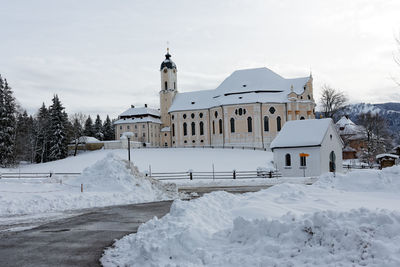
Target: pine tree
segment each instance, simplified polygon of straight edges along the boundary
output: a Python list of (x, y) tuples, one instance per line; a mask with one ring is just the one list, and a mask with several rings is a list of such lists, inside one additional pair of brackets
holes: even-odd
[(94, 136), (99, 140), (103, 140), (104, 138), (103, 128), (102, 121), (99, 115), (97, 113), (97, 115), (94, 126)]
[(57, 95), (55, 95), (52, 100), (52, 104), (49, 108), (50, 128), (49, 126), (50, 131), (49, 140), (49, 160), (56, 160), (64, 158), (68, 156), (68, 143), (66, 129), (67, 131), (67, 113), (63, 112), (64, 108), (61, 103)]
[(89, 115), (85, 123), (84, 131), (84, 135), (87, 136), (93, 137), (95, 135), (94, 131), (93, 122), (90, 116), (91, 115)]
[(110, 119), (108, 115), (107, 116), (103, 126), (104, 140), (113, 140), (115, 139), (114, 128)]
[(16, 140), (15, 138), (16, 145), (15, 152), (15, 156), (18, 161), (32, 161), (32, 148), (31, 144), (32, 130), (32, 118), (28, 116), (27, 112), (25, 110), (23, 113), (19, 113), (17, 118), (16, 127)]
[(15, 162), (15, 137), (16, 117), (15, 119), (16, 106), (12, 91), (6, 80), (3, 81), (2, 77), (0, 75), (0, 166), (7, 167), (12, 166)]
[(49, 129), (49, 112), (44, 103), (39, 110), (35, 120), (34, 121), (33, 134), (35, 137), (34, 145), (35, 151), (35, 156), (34, 158), (35, 162), (40, 163), (47, 162), (48, 160), (49, 135), (50, 134)]

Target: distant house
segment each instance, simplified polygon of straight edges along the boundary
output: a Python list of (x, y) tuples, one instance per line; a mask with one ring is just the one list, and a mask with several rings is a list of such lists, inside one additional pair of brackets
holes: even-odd
[(318, 176), (326, 172), (342, 172), (342, 153), (343, 143), (331, 119), (311, 119), (309, 120), (304, 120), (288, 121), (284, 126), (276, 138), (272, 142), (270, 147), (274, 155), (274, 163), (283, 176), (295, 177), (302, 176)]
[(344, 143), (343, 155), (343, 159), (353, 159), (358, 158), (358, 154), (363, 151), (366, 147), (366, 142), (367, 138), (365, 132), (364, 126), (357, 125), (346, 116), (343, 116), (335, 125), (338, 132)]
[(390, 167), (396, 164), (396, 163), (399, 158), (399, 156), (398, 155), (390, 154), (380, 154), (376, 156), (377, 161), (380, 165), (381, 170), (383, 168)]

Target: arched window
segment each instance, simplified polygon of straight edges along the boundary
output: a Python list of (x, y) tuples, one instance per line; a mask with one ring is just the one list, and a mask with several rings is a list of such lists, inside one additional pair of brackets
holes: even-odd
[(247, 121), (248, 132), (252, 132), (252, 119), (253, 118), (249, 117), (248, 116)]
[(202, 122), (199, 123), (200, 129), (200, 135), (204, 135), (204, 123)]
[(286, 154), (285, 157), (285, 166), (291, 166), (291, 155), (290, 154)]
[(266, 116), (264, 116), (264, 131), (268, 132), (269, 130), (269, 118)]
[(336, 156), (334, 151), (331, 151), (329, 157), (329, 171), (331, 172), (335, 172), (336, 170)]
[(195, 122), (192, 122), (191, 125), (191, 134), (193, 135), (197, 134), (195, 132)]
[(222, 134), (223, 130), (223, 128), (222, 119), (219, 119), (219, 134)]
[(168, 88), (168, 85), (166, 80), (164, 86), (165, 86), (165, 90), (169, 89)]
[(175, 136), (175, 126), (176, 125), (172, 124), (172, 136)]
[(306, 119), (302, 116), (301, 118), (300, 116), (300, 120), (304, 120)]
[(281, 129), (281, 118), (279, 115), (277, 118), (277, 131), (280, 131)]
[(301, 167), (305, 167), (307, 165), (306, 161), (306, 157), (304, 156), (300, 156), (300, 165)]
[(187, 136), (187, 123), (185, 123), (187, 122), (183, 123), (183, 135), (186, 136)]
[(174, 89), (176, 89), (176, 82), (174, 82)]
[(233, 117), (232, 119), (231, 117), (230, 122), (231, 133), (234, 133), (235, 131), (235, 121)]
[(215, 134), (215, 122), (214, 120), (212, 124), (213, 134)]

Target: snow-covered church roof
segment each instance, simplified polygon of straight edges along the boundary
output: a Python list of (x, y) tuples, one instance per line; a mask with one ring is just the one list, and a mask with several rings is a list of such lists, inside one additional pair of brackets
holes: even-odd
[(317, 146), (321, 145), (326, 134), (331, 124), (333, 125), (332, 119), (328, 118), (326, 119), (318, 119), (298, 120), (290, 121), (286, 122), (281, 130), (277, 136), (272, 142), (270, 146), (271, 149), (277, 148), (294, 147), (298, 147)]
[(222, 105), (251, 103), (260, 102), (269, 102), (284, 103), (289, 101), (288, 96), (292, 91), (298, 94), (303, 93), (307, 82), (309, 81), (310, 77), (297, 78), (293, 79), (286, 79), (269, 69), (264, 67), (264, 68), (247, 69), (235, 71), (220, 84), (216, 89), (199, 91), (184, 93), (178, 93), (175, 98), (168, 112), (187, 110), (204, 109)]

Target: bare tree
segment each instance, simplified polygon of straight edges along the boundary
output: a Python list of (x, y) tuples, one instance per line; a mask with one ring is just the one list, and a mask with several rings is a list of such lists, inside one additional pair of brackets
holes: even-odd
[(79, 143), (79, 139), (83, 136), (84, 128), (85, 123), (87, 119), (87, 116), (81, 113), (76, 113), (72, 115), (70, 119), (72, 126), (72, 134), (74, 139), (75, 145), (74, 152), (74, 156), (76, 156)]
[(360, 125), (364, 126), (365, 130), (366, 142), (366, 147), (360, 157), (370, 163), (374, 163), (376, 155), (383, 153), (391, 147), (389, 134), (387, 130), (387, 124), (384, 118), (378, 114), (376, 114), (369, 112), (367, 113), (363, 113), (359, 115), (357, 120)]
[(322, 111), (325, 118), (332, 118), (341, 110), (346, 106), (348, 100), (344, 93), (333, 88), (325, 84), (322, 88), (322, 94), (320, 100), (322, 108)]

